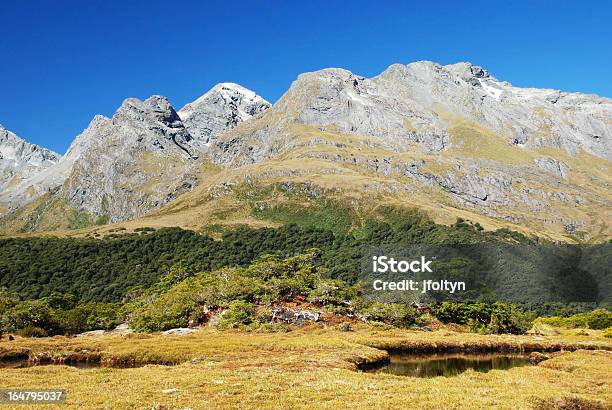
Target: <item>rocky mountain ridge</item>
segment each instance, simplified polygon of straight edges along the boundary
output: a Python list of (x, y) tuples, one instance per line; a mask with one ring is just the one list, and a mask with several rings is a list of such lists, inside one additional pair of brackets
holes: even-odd
[[(27, 179), (47, 168), (51, 167), (58, 162), (60, 156), (52, 151), (30, 143), (19, 137), (14, 133), (8, 130), (0, 124), (0, 194), (8, 190), (17, 185), (22, 181)], [(2, 212), (2, 206), (0, 203), (0, 215)]]
[[(403, 65), (395, 64), (371, 79), (336, 68), (301, 74), (282, 97), (272, 106), (251, 92), (233, 83), (222, 83), (177, 112), (160, 96), (141, 102), (127, 100), (112, 119), (100, 117), (77, 139), (63, 160), (76, 157), (61, 191), (70, 209), (80, 209), (92, 215), (107, 215), (111, 222), (147, 215), (128, 226), (180, 226), (202, 230), (212, 224), (269, 224), (291, 222), (310, 213), (331, 212), (329, 206), (337, 207), (355, 223), (372, 216), (380, 206), (420, 208), (440, 222), (452, 222), (459, 216), (477, 221), (489, 229), (507, 227), (556, 239), (600, 240), (612, 236), (611, 223), (612, 100), (603, 97), (544, 89), (520, 88), (499, 80), (484, 69), (469, 63), (445, 65), (424, 61)], [(128, 134), (146, 147), (142, 152), (125, 143)], [(91, 140), (106, 141), (92, 150), (80, 147)], [(94, 157), (80, 152), (95, 152)]]
[[(169, 101), (164, 96), (153, 96), (143, 101), (133, 98), (126, 99), (111, 118), (96, 114), (85, 130), (77, 136), (63, 157), (57, 158), (56, 163), (0, 194), (0, 199), (12, 213), (4, 218), (16, 218), (25, 230), (59, 227), (76, 227), (93, 223), (115, 222), (141, 216), (161, 206), (194, 186), (201, 163), (199, 157), (208, 149), (209, 141), (250, 116), (270, 105), (251, 91), (237, 85), (230, 88), (225, 84), (220, 84), (183, 109), (187, 124), (191, 127), (194, 137)], [(69, 215), (72, 222), (67, 225), (62, 219), (62, 214)], [(200, 131), (213, 123), (205, 135)]]
[[(441, 151), (449, 146), (449, 128), (459, 120), (474, 122), (502, 136), (508, 143), (522, 148), (553, 147), (562, 149), (573, 156), (581, 149), (607, 160), (612, 160), (612, 144), (610, 140), (610, 122), (612, 114), (612, 100), (598, 96), (563, 92), (555, 90), (517, 88), (504, 81), (499, 81), (482, 68), (468, 63), (461, 63), (445, 66), (430, 62), (423, 61), (406, 65), (394, 64), (378, 76), (371, 78), (362, 77), (343, 69), (327, 69), (300, 75), (287, 92), (261, 121), (278, 128), (294, 123), (310, 126), (334, 126), (338, 132), (375, 137), (391, 149), (402, 150), (415, 143), (425, 151), (432, 152)], [(256, 151), (250, 155), (242, 151), (233, 158), (222, 157), (221, 162), (256, 162), (275, 154)], [(275, 131), (268, 131), (260, 136), (258, 147), (263, 148), (274, 139)], [(223, 152), (227, 146), (222, 143), (219, 147)], [(226, 140), (235, 136), (230, 133)], [(274, 116), (281, 111), (283, 116)], [(235, 139), (239, 145), (243, 140)]]
[[(366, 78), (342, 69), (327, 69), (301, 75), (271, 109), (224, 134), (210, 150), (212, 160), (224, 168), (246, 170), (239, 176), (227, 176), (225, 183), (235, 186), (269, 183), (273, 177), (280, 184), (290, 181), (310, 184), (340, 199), (360, 197), (355, 202), (362, 206), (365, 198), (381, 198), (370, 202), (396, 202), (440, 212), (455, 214), (466, 211), (518, 226), (530, 226), (532, 230), (592, 238), (597, 235), (609, 236), (611, 216), (612, 100), (598, 96), (552, 90), (520, 88), (495, 78), (483, 68), (465, 62), (445, 66), (425, 61), (404, 65), (394, 64), (378, 76)], [(275, 207), (272, 202), (261, 201), (256, 207)]]

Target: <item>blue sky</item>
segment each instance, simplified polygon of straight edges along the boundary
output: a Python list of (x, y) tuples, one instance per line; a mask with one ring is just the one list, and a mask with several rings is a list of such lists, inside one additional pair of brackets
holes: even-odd
[(263, 0), (235, 1), (99, 1), (95, 0), (17, 1), (1, 0), (0, 5), (0, 57), (0, 123), (30, 141), (63, 153), (74, 137), (84, 129), (95, 114), (111, 116), (123, 99), (130, 97), (145, 98), (153, 94), (166, 95), (177, 109), (196, 98), (218, 82), (230, 81), (239, 83), (273, 102), (280, 97), (299, 73), (330, 67), (342, 67), (365, 76), (376, 75), (392, 63), (405, 63), (426, 59), (444, 64), (467, 61), (483, 66), (498, 78), (520, 86), (546, 87), (612, 96), (612, 2), (604, 1), (418, 1), (286, 1)]

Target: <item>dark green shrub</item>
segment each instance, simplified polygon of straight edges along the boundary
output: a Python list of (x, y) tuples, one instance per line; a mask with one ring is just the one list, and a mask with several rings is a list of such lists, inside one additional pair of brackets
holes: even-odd
[(220, 319), (216, 326), (219, 329), (224, 329), (235, 328), (244, 325), (248, 325), (253, 322), (254, 306), (247, 302), (240, 300), (236, 300), (231, 303), (229, 308), (222, 312)]
[(34, 326), (27, 326), (27, 327), (20, 329), (19, 329), (14, 333), (16, 334), (23, 337), (32, 337), (36, 338), (49, 336), (46, 330), (42, 328)]
[(38, 328), (45, 329), (47, 333), (54, 334), (60, 330), (60, 325), (54, 317), (52, 309), (43, 301), (23, 301), (14, 306), (3, 314), (0, 320), (1, 326), (5, 332), (15, 332), (20, 329), (33, 328)]
[(446, 301), (433, 308), (434, 314), (438, 319), (444, 323), (449, 323), (464, 324), (473, 323), (485, 326), (490, 322), (492, 308), (490, 304), (482, 303), (467, 303)]
[(328, 279), (319, 281), (309, 295), (308, 299), (311, 303), (318, 304), (325, 306), (331, 305), (336, 306), (343, 306), (350, 305), (358, 296), (358, 292), (356, 286), (348, 286), (344, 281)]
[(73, 295), (69, 294), (65, 294), (57, 292), (53, 292), (48, 296), (41, 299), (44, 303), (52, 309), (64, 309), (62, 310), (70, 309), (76, 306), (77, 302), (77, 298)]
[(503, 333), (520, 334), (524, 334), (533, 327), (534, 315), (529, 312), (525, 312), (515, 306), (501, 303), (496, 303), (493, 308), (490, 321), (486, 328), (487, 332), (499, 334)]
[(78, 305), (71, 309), (62, 311), (54, 310), (54, 315), (60, 324), (62, 333), (71, 334), (81, 333), (86, 331), (103, 329), (104, 330), (112, 329), (121, 322), (115, 305), (111, 304), (91, 302), (86, 304)]
[(362, 313), (365, 319), (369, 321), (385, 323), (400, 327), (406, 327), (416, 323), (417, 318), (419, 315), (416, 309), (402, 304), (390, 303), (383, 303), (375, 302), (364, 310)]
[(169, 291), (160, 295), (154, 295), (144, 296), (142, 301), (134, 302), (135, 307), (129, 315), (128, 320), (130, 327), (136, 331), (145, 332), (150, 332), (170, 329), (180, 327), (184, 327), (188, 325), (189, 318), (198, 307), (199, 293), (203, 288), (194, 278), (190, 278), (175, 286)]
[(14, 294), (6, 292), (0, 292), (0, 316), (2, 315), (15, 306), (19, 303), (19, 298)]
[(523, 334), (531, 328), (533, 323), (534, 317), (531, 313), (524, 311), (514, 305), (501, 302), (491, 303), (473, 303), (451, 302), (446, 301), (433, 308), (434, 315), (444, 323), (454, 323), (468, 325), (473, 331), (487, 333), (504, 333)]

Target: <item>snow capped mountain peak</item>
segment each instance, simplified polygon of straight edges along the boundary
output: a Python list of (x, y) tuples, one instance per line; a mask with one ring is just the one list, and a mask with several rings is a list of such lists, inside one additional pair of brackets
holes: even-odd
[(209, 92), (219, 92), (228, 94), (233, 93), (239, 93), (244, 95), (248, 98), (254, 98), (257, 96), (256, 93), (238, 84), (230, 82), (222, 82), (224, 83), (219, 83), (214, 86)]
[(187, 104), (177, 113), (195, 141), (199, 149), (206, 150), (216, 138), (239, 123), (246, 120), (270, 107), (272, 105), (254, 92), (235, 83), (225, 82), (216, 85), (193, 102)]
[(5, 202), (4, 198), (10, 196), (10, 191), (15, 187), (25, 180), (41, 173), (56, 163), (59, 159), (59, 155), (49, 150), (30, 143), (3, 127), (0, 127), (0, 205)]

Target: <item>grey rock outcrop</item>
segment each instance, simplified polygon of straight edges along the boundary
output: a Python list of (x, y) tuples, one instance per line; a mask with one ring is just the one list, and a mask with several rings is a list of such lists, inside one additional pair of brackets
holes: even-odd
[(85, 131), (79, 136), (66, 154), (66, 161), (72, 161), (71, 171), (64, 184), (66, 199), (72, 208), (85, 211), (93, 215), (107, 216), (109, 221), (113, 222), (143, 215), (151, 209), (169, 201), (174, 193), (181, 190), (183, 186), (187, 189), (195, 182), (194, 165), (199, 153), (192, 145), (193, 140), (183, 125), (178, 115), (165, 97), (153, 96), (143, 101), (132, 98), (125, 100), (112, 118), (96, 117)]
[[(60, 201), (76, 211), (83, 211), (102, 222), (116, 222), (141, 216), (171, 201), (195, 186), (202, 155), (219, 135), (241, 122), (269, 107), (268, 103), (251, 91), (236, 84), (224, 83), (216, 86), (192, 103), (186, 105), (181, 112), (185, 122), (164, 96), (153, 96), (143, 101), (133, 98), (126, 99), (111, 119), (97, 114), (85, 130), (77, 136), (63, 158), (32, 145), (32, 153), (41, 153), (49, 157), (45, 162), (32, 155), (30, 162), (38, 167), (35, 172), (24, 173), (18, 180), (13, 179), (11, 189), (0, 193), (0, 203), (7, 212), (15, 211), (46, 193), (52, 193), (52, 201)], [(9, 184), (2, 179), (1, 184)]]
[(210, 145), (214, 143), (217, 137), (238, 124), (258, 114), (271, 106), (268, 102), (253, 92), (235, 83), (220, 83), (193, 102), (184, 106), (178, 113), (183, 123), (195, 141), (195, 145), (199, 150), (206, 151)]
[(9, 184), (14, 183), (13, 179), (16, 177), (22, 179), (51, 166), (59, 160), (59, 155), (49, 150), (28, 142), (18, 136), (5, 128), (0, 123), (0, 189), (5, 188)]
[(49, 150), (28, 142), (17, 136), (17, 135), (0, 125), (0, 216), (3, 208), (11, 209), (9, 193), (23, 181), (51, 167), (59, 161), (59, 155)]
[(290, 324), (302, 325), (308, 322), (319, 322), (321, 315), (321, 313), (317, 311), (313, 312), (307, 310), (301, 309), (292, 309), (287, 307), (281, 306), (276, 307), (272, 308), (272, 322), (280, 322)]

